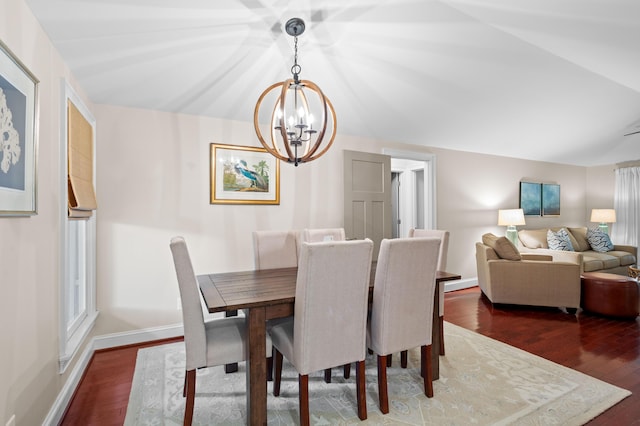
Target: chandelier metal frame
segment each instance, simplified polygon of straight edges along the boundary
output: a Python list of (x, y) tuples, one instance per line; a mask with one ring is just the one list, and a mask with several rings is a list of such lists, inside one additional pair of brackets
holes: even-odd
[[(326, 153), (333, 143), (336, 135), (337, 124), (335, 111), (332, 104), (317, 85), (309, 80), (300, 80), (301, 67), (298, 63), (298, 36), (304, 32), (306, 26), (301, 18), (291, 18), (285, 25), (285, 29), (288, 34), (294, 37), (294, 63), (291, 70), (293, 77), (282, 82), (275, 83), (267, 88), (259, 97), (254, 112), (254, 125), (256, 133), (262, 145), (270, 154), (279, 159), (293, 164), (297, 167), (301, 163), (312, 161)], [(279, 90), (279, 95), (272, 110), (270, 126), (270, 142), (267, 142), (260, 129), (259, 120), (259, 113), (265, 98), (273, 91)], [(313, 129), (313, 118), (309, 105), (309, 97), (312, 93), (317, 96), (321, 111), (321, 119), (319, 128)], [(331, 121), (330, 133), (327, 133), (328, 119), (330, 115)], [(288, 101), (293, 103), (292, 107), (288, 107)]]

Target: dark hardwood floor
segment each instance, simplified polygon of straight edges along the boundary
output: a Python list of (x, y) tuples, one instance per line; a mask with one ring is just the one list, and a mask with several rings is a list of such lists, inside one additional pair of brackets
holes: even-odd
[[(623, 388), (630, 390), (633, 394), (590, 422), (589, 426), (602, 425), (640, 425), (640, 319), (630, 320), (620, 320), (601, 317), (581, 312), (576, 315), (570, 315), (554, 308), (545, 308), (492, 305), (476, 288), (447, 293), (445, 297), (445, 320), (468, 329), (493, 338)], [(167, 341), (100, 351), (95, 354), (61, 424), (66, 425), (121, 425), (124, 420), (138, 348), (168, 342)]]

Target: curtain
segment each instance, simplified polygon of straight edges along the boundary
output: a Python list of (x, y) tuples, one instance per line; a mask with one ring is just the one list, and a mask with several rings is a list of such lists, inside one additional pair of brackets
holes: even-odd
[(614, 206), (616, 213), (616, 222), (613, 227), (612, 238), (618, 244), (632, 245), (637, 247), (640, 240), (640, 167), (629, 167), (625, 168), (620, 168), (615, 171), (615, 183)]
[(93, 184), (93, 128), (74, 104), (68, 99), (68, 214), (69, 219), (90, 219), (93, 210), (97, 209), (95, 192)]

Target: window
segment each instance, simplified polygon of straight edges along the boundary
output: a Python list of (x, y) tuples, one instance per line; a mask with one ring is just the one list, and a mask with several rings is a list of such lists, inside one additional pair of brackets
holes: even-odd
[[(62, 374), (93, 326), (97, 315), (95, 298), (96, 276), (96, 238), (96, 214), (88, 214), (81, 220), (70, 218), (69, 205), (68, 197), (70, 189), (68, 173), (68, 166), (69, 110), (79, 112), (89, 128), (93, 146), (95, 146), (95, 120), (81, 100), (67, 83), (63, 81), (63, 94), (61, 133), (61, 207), (61, 241), (60, 308), (60, 341), (59, 370)], [(95, 148), (91, 152), (90, 164), (95, 171)], [(92, 173), (92, 187), (95, 187), (95, 174)]]

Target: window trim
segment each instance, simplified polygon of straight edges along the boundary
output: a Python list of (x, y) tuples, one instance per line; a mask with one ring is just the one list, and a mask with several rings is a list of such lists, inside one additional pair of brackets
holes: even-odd
[[(67, 315), (68, 303), (67, 292), (70, 272), (68, 267), (69, 247), (69, 225), (68, 210), (68, 158), (67, 129), (68, 117), (67, 102), (71, 101), (90, 124), (93, 129), (93, 165), (95, 171), (96, 155), (96, 120), (81, 99), (65, 79), (61, 79), (61, 86), (60, 161), (60, 255), (59, 262), (60, 266), (59, 285), (59, 374), (64, 373), (82, 344), (94, 326), (98, 313), (96, 305), (96, 212), (88, 219), (86, 229), (86, 237), (87, 245), (86, 260), (87, 286), (85, 290), (85, 299), (86, 313), (79, 321), (72, 332), (68, 332), (67, 321)], [(94, 172), (94, 188), (96, 178)]]

